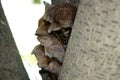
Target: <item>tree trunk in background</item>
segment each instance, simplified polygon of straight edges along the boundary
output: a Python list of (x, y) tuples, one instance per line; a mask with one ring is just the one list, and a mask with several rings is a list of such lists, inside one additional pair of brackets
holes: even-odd
[(120, 0), (81, 0), (80, 3), (76, 17), (75, 23), (74, 23), (72, 32), (68, 46), (68, 47), (64, 61), (61, 73), (59, 77), (59, 80), (120, 80)]
[(5, 16), (1, 5), (1, 0), (0, 2), (0, 80), (29, 80), (28, 76), (23, 66), (23, 64), (21, 60), (20, 56), (15, 44), (14, 40), (12, 36), (12, 34), (9, 27)]

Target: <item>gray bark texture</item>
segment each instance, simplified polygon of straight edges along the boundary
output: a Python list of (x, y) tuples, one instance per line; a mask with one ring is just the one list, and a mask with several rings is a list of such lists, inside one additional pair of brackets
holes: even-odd
[(1, 0), (0, 2), (0, 80), (29, 80), (28, 76), (23, 66), (18, 50), (16, 47), (14, 40), (12, 36), (12, 34), (8, 25), (6, 18), (4, 14), (4, 12), (1, 5)]
[(70, 39), (64, 61), (60, 76), (59, 75), (59, 80), (120, 80), (120, 0), (81, 0), (80, 3), (76, 17), (76, 19), (74, 23)]

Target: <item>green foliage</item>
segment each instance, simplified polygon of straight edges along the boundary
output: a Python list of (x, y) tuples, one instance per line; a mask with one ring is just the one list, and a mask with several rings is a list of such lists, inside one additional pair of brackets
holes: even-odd
[(21, 55), (22, 60), (30, 64), (36, 64), (37, 62), (37, 60), (35, 56), (33, 55), (35, 54), (31, 55), (33, 54), (29, 54), (25, 55)]
[(34, 0), (35, 5), (36, 4), (40, 4), (41, 2), (41, 0)]

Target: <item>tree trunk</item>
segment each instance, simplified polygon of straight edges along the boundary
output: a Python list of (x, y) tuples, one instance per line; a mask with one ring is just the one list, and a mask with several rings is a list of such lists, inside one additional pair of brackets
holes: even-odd
[(1, 5), (1, 0), (0, 2), (0, 80), (29, 80), (28, 76), (23, 66), (23, 64), (20, 57), (18, 50), (16, 47), (14, 40), (12, 36), (12, 34), (9, 28), (6, 18), (4, 14), (4, 12)]
[(81, 0), (80, 3), (76, 17), (75, 23), (74, 23), (73, 27), (72, 32), (65, 57), (61, 73), (59, 77), (59, 80), (120, 80), (120, 0)]

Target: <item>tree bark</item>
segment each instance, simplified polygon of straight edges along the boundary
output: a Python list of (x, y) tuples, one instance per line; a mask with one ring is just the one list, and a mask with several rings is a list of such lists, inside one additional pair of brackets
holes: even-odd
[(1, 0), (0, 2), (0, 80), (29, 80), (28, 76), (23, 66), (23, 64), (21, 59), (17, 48), (15, 44), (14, 40), (12, 36), (12, 34), (8, 25), (6, 18), (4, 14), (4, 12), (1, 5)]
[(61, 73), (59, 77), (59, 80), (119, 80), (120, 78), (120, 1), (118, 0), (81, 0), (76, 17), (75, 23), (74, 23), (70, 39), (64, 61)]

